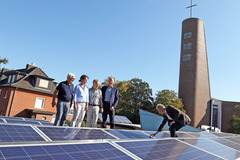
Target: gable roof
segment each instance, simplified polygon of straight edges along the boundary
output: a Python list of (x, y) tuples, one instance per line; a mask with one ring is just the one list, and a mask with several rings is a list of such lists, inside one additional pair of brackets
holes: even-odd
[[(21, 69), (13, 70), (3, 69), (1, 73), (0, 74), (0, 87), (11, 87), (24, 89), (38, 92), (50, 94), (53, 94), (54, 90), (55, 90), (56, 86), (55, 82), (53, 82), (54, 79), (49, 77), (39, 68), (28, 64), (25, 69)], [(46, 80), (43, 82), (48, 83), (47, 86), (48, 87), (42, 87), (39, 82), (43, 80)], [(10, 78), (10, 82), (9, 84), (9, 80)]]

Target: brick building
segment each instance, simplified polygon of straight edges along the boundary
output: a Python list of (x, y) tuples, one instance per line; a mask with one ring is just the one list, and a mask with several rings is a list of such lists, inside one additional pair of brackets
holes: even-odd
[(56, 107), (52, 108), (51, 104), (52, 100), (52, 96), (56, 86), (55, 82), (52, 81), (55, 79), (50, 78), (46, 75), (42, 69), (36, 67), (32, 64), (27, 64), (26, 67), (27, 68), (15, 70), (2, 69), (0, 76), (0, 114), (4, 116), (18, 116), (37, 119), (42, 119), (47, 120), (51, 122), (56, 112)]
[(224, 132), (228, 131), (229, 125), (229, 121), (235, 112), (235, 106), (240, 104), (240, 102), (229, 102), (211, 98), (210, 87), (209, 73), (208, 66), (208, 62), (205, 31), (204, 22), (197, 18), (188, 18), (183, 21), (182, 24), (181, 52), (180, 66), (179, 87), (179, 96), (182, 100), (188, 115), (192, 120), (191, 125), (195, 127), (199, 127), (202, 125), (214, 126), (220, 129)]

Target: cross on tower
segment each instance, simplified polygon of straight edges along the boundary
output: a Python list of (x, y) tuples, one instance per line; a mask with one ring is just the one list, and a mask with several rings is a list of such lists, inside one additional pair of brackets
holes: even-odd
[(190, 8), (190, 19), (192, 16), (192, 8), (198, 5), (196, 4), (192, 5), (192, 0), (191, 1), (191, 5), (185, 8)]

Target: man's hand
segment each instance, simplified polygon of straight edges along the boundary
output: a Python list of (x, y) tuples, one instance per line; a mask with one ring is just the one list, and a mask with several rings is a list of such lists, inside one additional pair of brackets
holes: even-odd
[(86, 112), (88, 109), (88, 105), (86, 105), (85, 110)]
[(112, 107), (111, 105), (110, 110), (113, 111), (114, 109), (113, 105)]
[(157, 133), (153, 134), (151, 134), (150, 137), (151, 138), (155, 137)]
[(160, 131), (158, 131), (154, 134), (152, 134), (151, 133), (150, 138), (154, 138)]
[(52, 101), (52, 105), (53, 109), (56, 104), (56, 102), (54, 101)]
[(100, 111), (102, 114), (104, 110), (103, 109), (102, 107), (100, 110)]

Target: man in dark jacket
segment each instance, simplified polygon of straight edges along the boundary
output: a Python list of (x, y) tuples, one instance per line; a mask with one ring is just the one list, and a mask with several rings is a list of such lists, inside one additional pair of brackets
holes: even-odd
[(177, 131), (183, 127), (184, 126), (190, 124), (191, 120), (188, 115), (179, 110), (172, 106), (171, 105), (166, 107), (164, 105), (160, 104), (159, 103), (156, 107), (157, 110), (159, 114), (163, 115), (163, 117), (164, 119), (159, 127), (158, 131), (154, 134), (151, 134), (151, 138), (152, 137), (156, 136), (159, 132), (161, 132), (165, 124), (168, 122), (170, 133), (172, 138), (173, 137), (177, 137), (176, 131)]
[(107, 121), (107, 114), (109, 114), (110, 122), (110, 128), (113, 129), (114, 127), (114, 118), (116, 106), (117, 106), (119, 97), (118, 96), (119, 93), (118, 88), (113, 86), (114, 82), (114, 78), (113, 77), (109, 77), (108, 82), (108, 86), (103, 86), (101, 90), (102, 90), (102, 96), (103, 104), (103, 108), (101, 108), (102, 115), (103, 119), (102, 127), (105, 128), (106, 128)]

